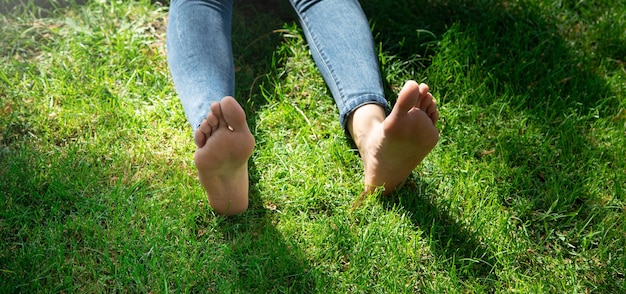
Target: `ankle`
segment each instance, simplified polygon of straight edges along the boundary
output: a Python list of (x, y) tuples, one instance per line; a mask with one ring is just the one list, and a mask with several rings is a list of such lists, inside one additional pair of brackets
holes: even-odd
[(373, 129), (384, 121), (385, 117), (385, 113), (383, 108), (376, 104), (366, 104), (353, 111), (348, 120), (347, 126), (351, 136), (358, 148), (361, 149), (364, 142), (371, 133)]

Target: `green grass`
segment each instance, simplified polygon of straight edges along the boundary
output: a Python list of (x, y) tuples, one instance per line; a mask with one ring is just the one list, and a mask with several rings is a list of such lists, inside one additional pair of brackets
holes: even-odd
[(245, 108), (257, 145), (250, 162), (250, 210), (239, 217), (220, 217), (211, 210), (196, 177), (192, 159), (194, 148), (191, 133), (171, 81), (164, 54), (167, 5), (145, 1), (93, 1), (79, 5), (57, 0), (42, 7), (1, 0), (0, 29), (0, 293), (65, 292), (300, 292), (320, 293), (365, 292), (402, 293), (425, 292), (620, 293), (625, 291), (626, 237), (626, 3), (617, 0), (591, 1), (361, 1), (374, 30), (390, 102), (406, 78), (427, 82), (437, 98), (442, 118), (440, 143), (411, 177), (407, 185), (393, 197), (370, 197), (352, 210), (362, 188), (362, 164), (352, 144), (345, 137), (332, 99), (308, 53), (305, 42), (287, 3), (262, 5), (253, 0), (237, 2), (233, 24), (238, 100)]

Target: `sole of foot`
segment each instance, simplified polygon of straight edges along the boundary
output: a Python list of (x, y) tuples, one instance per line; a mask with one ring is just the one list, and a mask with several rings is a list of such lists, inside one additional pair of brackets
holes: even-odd
[(244, 110), (233, 97), (224, 97), (221, 101), (211, 104), (211, 111), (195, 132), (194, 136), (197, 149), (194, 155), (194, 160), (198, 173), (199, 179), (207, 194), (210, 204), (219, 214), (226, 215), (240, 214), (248, 209), (248, 160), (252, 154), (254, 148), (255, 140), (248, 127)]
[(403, 184), (412, 171), (418, 166), (437, 144), (439, 135), (436, 125), (439, 115), (435, 101), (426, 84), (418, 84), (414, 81), (408, 81), (399, 93), (397, 101), (391, 113), (381, 123), (375, 123), (368, 135), (362, 141), (362, 145), (359, 149), (365, 166), (365, 192), (372, 192), (381, 187), (385, 195), (394, 191)]

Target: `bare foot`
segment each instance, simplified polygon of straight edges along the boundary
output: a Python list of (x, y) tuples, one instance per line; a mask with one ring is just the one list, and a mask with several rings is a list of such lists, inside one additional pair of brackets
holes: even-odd
[(438, 141), (439, 133), (435, 126), (440, 114), (427, 85), (423, 84), (418, 85), (415, 81), (408, 81), (399, 93), (397, 102), (389, 116), (385, 118), (381, 107), (373, 104), (362, 106), (355, 111), (349, 123), (350, 130), (361, 154), (365, 170), (365, 191), (368, 192), (383, 186), (384, 194), (388, 194), (403, 184), (406, 179), (413, 170), (430, 152)]
[(211, 111), (195, 132), (194, 136), (197, 147), (194, 157), (195, 164), (197, 168), (199, 179), (207, 193), (210, 204), (219, 214), (232, 215), (240, 213), (246, 210), (248, 206), (248, 171), (247, 162), (253, 151), (255, 142), (245, 120), (245, 112), (233, 97), (224, 97), (221, 101), (211, 104)]

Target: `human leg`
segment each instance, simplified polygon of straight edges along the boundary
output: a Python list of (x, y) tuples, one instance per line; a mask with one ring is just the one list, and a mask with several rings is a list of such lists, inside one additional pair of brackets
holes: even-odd
[(387, 194), (403, 183), (410, 173), (434, 147), (438, 139), (438, 132), (435, 126), (439, 113), (427, 86), (409, 80), (399, 95), (398, 101), (388, 117), (389, 108), (385, 98), (373, 40), (368, 22), (357, 0), (290, 0), (299, 16), (314, 59), (332, 93), (340, 112), (340, 120), (343, 127), (348, 130), (358, 147), (364, 164), (365, 182), (366, 191), (376, 187), (384, 187)]
[(213, 102), (219, 102), (222, 97), (234, 95), (234, 69), (231, 44), (231, 30), (232, 0), (172, 0), (170, 6), (167, 33), (167, 54), (169, 66), (177, 92), (192, 128), (195, 131), (206, 116)]
[(386, 111), (390, 110), (388, 103), (384, 96), (384, 91), (373, 40), (368, 21), (357, 0), (290, 0), (298, 15), (313, 58), (330, 90), (339, 110), (341, 126), (345, 128), (348, 118), (353, 111), (363, 105), (370, 104), (377, 104)]
[(194, 158), (200, 181), (207, 193), (211, 205), (219, 214), (235, 214), (246, 210), (248, 205), (248, 178), (247, 161), (251, 155), (254, 145), (254, 140), (245, 121), (245, 114), (237, 102), (231, 97), (234, 93), (234, 70), (230, 35), (231, 29), (232, 0), (173, 0), (171, 3), (167, 34), (167, 48), (168, 62), (175, 86), (188, 119), (194, 131), (194, 137), (197, 148)]

